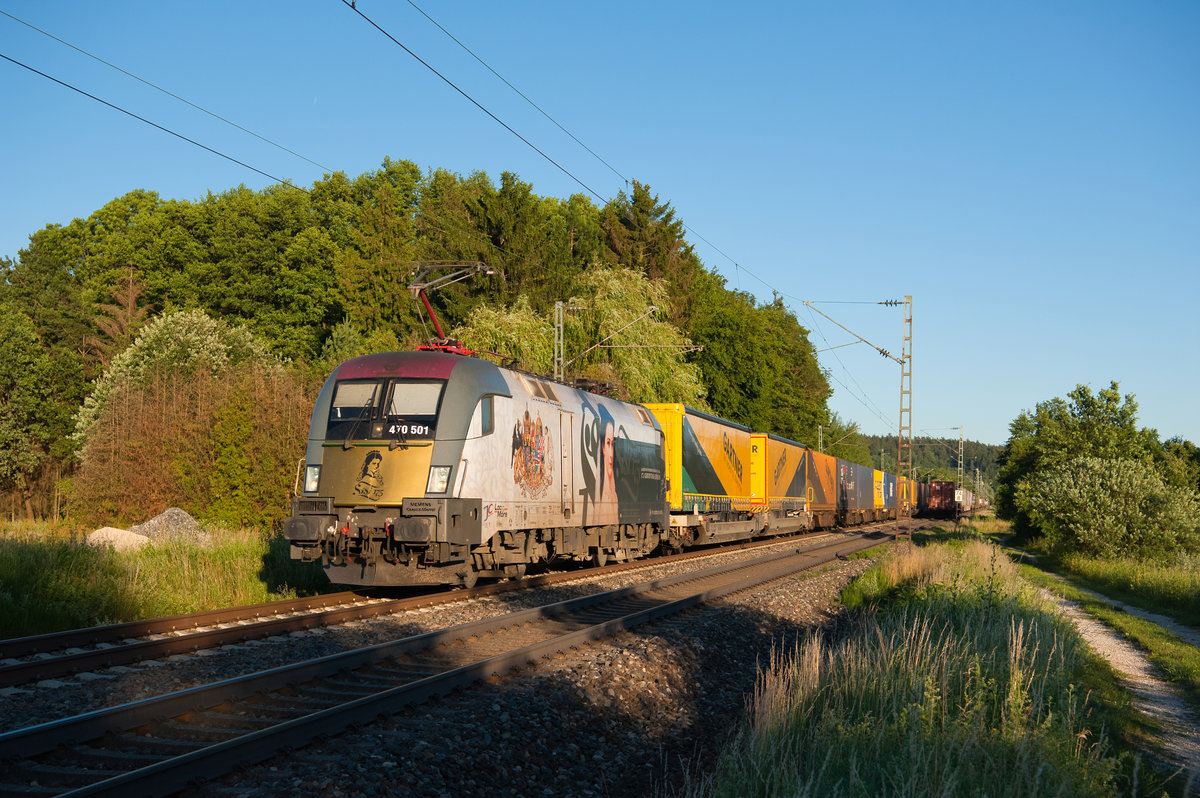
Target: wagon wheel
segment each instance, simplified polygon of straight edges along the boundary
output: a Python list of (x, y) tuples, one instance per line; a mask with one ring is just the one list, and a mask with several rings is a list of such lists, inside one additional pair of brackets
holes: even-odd
[(593, 548), (592, 557), (593, 564), (597, 567), (602, 567), (608, 562), (608, 553), (600, 546)]
[(478, 580), (478, 573), (469, 562), (458, 575), (459, 585), (465, 589), (470, 589), (474, 587)]

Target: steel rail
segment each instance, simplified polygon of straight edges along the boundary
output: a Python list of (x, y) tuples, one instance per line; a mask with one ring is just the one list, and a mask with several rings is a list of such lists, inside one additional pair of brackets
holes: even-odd
[(345, 604), (368, 597), (367, 592), (361, 590), (326, 594), (195, 613), (185, 614), (15, 638), (0, 640), (0, 659), (27, 656), (69, 648), (91, 645), (156, 634), (167, 634), (183, 630), (224, 623), (234, 623), (261, 618), (265, 616), (306, 611), (336, 604)]
[[(697, 604), (825, 562), (849, 552), (878, 545), (881, 541), (864, 537), (854, 542), (845, 540), (813, 550), (800, 550), (746, 562), (721, 566), (549, 605), (504, 616), (253, 674), (0, 735), (0, 759), (27, 758), (65, 744), (83, 742), (162, 719), (262, 693), (462, 639), (471, 639), (542, 619), (562, 619), (600, 605), (632, 599), (645, 600), (647, 592), (667, 590), (685, 584), (725, 578), (722, 583), (674, 600), (655, 599), (650, 607), (475, 662), (405, 684), (190, 752), (69, 792), (73, 795), (128, 795), (130, 791), (154, 793), (180, 789), (199, 775), (209, 775), (270, 756), (282, 747), (298, 745), (476, 681), (534, 662), (541, 658), (646, 623)], [(742, 571), (752, 573), (757, 569), (766, 573), (730, 580), (724, 577)]]
[[(380, 589), (360, 590), (118, 624), (0, 641), (0, 660), (60, 651), (56, 656), (0, 664), (0, 687), (15, 686), (41, 680), (232, 644), (410, 610), (546, 586), (605, 573), (611, 573), (786, 542), (796, 537), (780, 536), (727, 547), (629, 561), (593, 568), (568, 571), (473, 587), (469, 590), (444, 591), (397, 599), (384, 599)], [(171, 637), (130, 640), (135, 637), (170, 633)], [(97, 647), (72, 652), (85, 644)]]

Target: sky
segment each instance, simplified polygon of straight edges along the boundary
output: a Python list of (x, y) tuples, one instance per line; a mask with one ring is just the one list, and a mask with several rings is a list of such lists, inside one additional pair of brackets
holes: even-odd
[[(828, 2), (689, 3), (398, 0), (207, 2), (0, 0), (0, 54), (167, 129), (168, 133), (1, 58), (0, 256), (14, 258), (40, 228), (85, 217), (124, 192), (146, 188), (166, 199), (195, 200), (242, 184), (258, 190), (282, 178), (307, 186), (333, 170), (353, 177), (378, 168), (385, 156), (462, 174), (514, 172), (541, 196), (587, 195), (598, 205), (639, 180), (674, 208), (704, 264), (763, 302), (780, 295), (808, 330), (834, 390), (829, 407), (870, 434), (896, 433), (900, 419), (901, 367), (840, 327), (897, 356), (903, 350), (903, 308), (875, 303), (912, 297), (912, 432), (1003, 444), (1017, 415), (1082, 383), (1097, 391), (1115, 381), (1138, 401), (1140, 424), (1200, 443), (1200, 363), (1200, 4), (1192, 1)], [(79, 48), (263, 138), (257, 138), (71, 48)]]

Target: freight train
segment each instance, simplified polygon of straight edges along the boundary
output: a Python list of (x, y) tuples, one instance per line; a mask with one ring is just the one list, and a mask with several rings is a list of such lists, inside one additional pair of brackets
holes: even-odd
[(946, 480), (932, 480), (917, 484), (917, 514), (928, 518), (955, 518), (970, 514), (984, 506), (972, 491), (958, 487), (954, 481)]
[(520, 576), (534, 563), (627, 560), (662, 550), (890, 519), (911, 509), (915, 491), (907, 479), (821, 453), (799, 443), (749, 428), (679, 404), (631, 404), (476, 358), (435, 351), (377, 353), (345, 361), (330, 374), (316, 400), (297, 492), (284, 528), (294, 559), (320, 563), (331, 582), (352, 585), (472, 585), (480, 577)]

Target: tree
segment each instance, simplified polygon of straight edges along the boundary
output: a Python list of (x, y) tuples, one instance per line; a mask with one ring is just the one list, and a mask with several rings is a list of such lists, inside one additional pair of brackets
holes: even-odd
[(669, 320), (679, 326), (685, 318), (692, 316), (693, 283), (702, 278), (705, 270), (690, 244), (685, 239), (683, 222), (677, 218), (669, 203), (660, 202), (648, 186), (635, 180), (630, 194), (622, 192), (604, 207), (604, 225), (608, 246), (619, 265), (645, 273), (650, 280), (663, 280), (667, 286), (670, 305)]
[(1132, 395), (1121, 396), (1117, 382), (1112, 382), (1109, 387), (1094, 394), (1087, 386), (1079, 385), (1069, 394), (1069, 400), (1056, 398), (1038, 404), (1032, 413), (1024, 412), (1010, 424), (1010, 436), (1001, 453), (997, 492), (997, 511), (1000, 517), (1012, 520), (1014, 530), (1020, 538), (1027, 539), (1040, 533), (1046, 517), (1030, 503), (1035, 494), (1031, 486), (1041, 476), (1082, 457), (1109, 461), (1124, 460), (1149, 462), (1157, 443), (1157, 433), (1137, 426), (1137, 406)]
[(577, 314), (568, 315), (569, 342), (578, 359), (574, 366), (584, 376), (604, 381), (610, 372), (619, 380), (621, 397), (636, 402), (679, 402), (707, 409), (700, 369), (685, 359), (685, 351), (693, 345), (680, 330), (659, 315), (668, 301), (665, 281), (651, 279), (632, 269), (591, 268), (578, 278), (578, 293), (571, 298), (569, 304), (585, 308)]
[(758, 306), (750, 294), (726, 290), (722, 279), (706, 272), (695, 281), (689, 329), (690, 338), (703, 349), (694, 355), (694, 361), (701, 370), (713, 413), (756, 429), (767, 430), (791, 439), (812, 444), (816, 440), (817, 426), (830, 424), (827, 400), (831, 391), (805, 330), (777, 296), (772, 303)]
[[(625, 400), (639, 402), (674, 401), (705, 408), (703, 389), (698, 369), (682, 359), (682, 353), (691, 343), (670, 323), (655, 319), (653, 308), (665, 301), (664, 287), (629, 269), (592, 268), (579, 281), (579, 292), (567, 302), (580, 310), (566, 315), (564, 336), (571, 365), (568, 373), (614, 385), (616, 394)], [(527, 370), (543, 373), (553, 372), (553, 320), (535, 312), (524, 295), (509, 309), (480, 308), (468, 323), (453, 330), (453, 336), (461, 338), (470, 346), (514, 358)], [(602, 342), (614, 348), (592, 347)]]
[(0, 488), (17, 491), (28, 518), (33, 519), (32, 486), (38, 470), (49, 455), (52, 430), (47, 421), (46, 407), (51, 404), (46, 377), (50, 365), (29, 318), (14, 308), (0, 304)]
[(822, 431), (825, 453), (857, 463), (870, 466), (872, 464), (870, 452), (862, 437), (858, 432), (857, 424), (843, 420), (837, 413), (831, 413), (827, 424)]
[(99, 332), (98, 336), (89, 336), (86, 340), (90, 351), (96, 355), (105, 367), (109, 364), (113, 355), (127, 347), (147, 317), (148, 307), (139, 306), (138, 299), (145, 289), (137, 277), (135, 269), (131, 266), (126, 276), (122, 281), (113, 303), (102, 303), (97, 305), (97, 312), (93, 318), (93, 323)]
[(1155, 452), (1155, 461), (1157, 469), (1169, 485), (1200, 490), (1200, 447), (1178, 436), (1164, 442), (1160, 450)]

